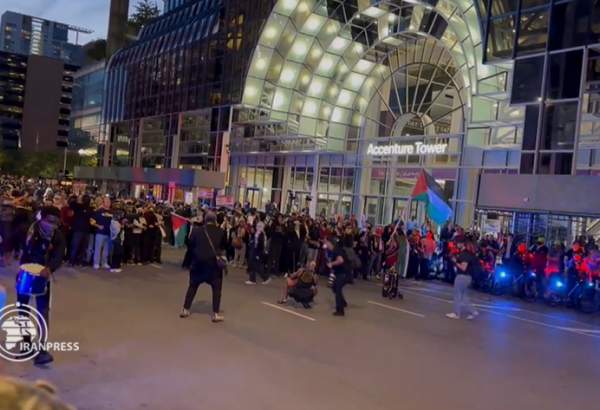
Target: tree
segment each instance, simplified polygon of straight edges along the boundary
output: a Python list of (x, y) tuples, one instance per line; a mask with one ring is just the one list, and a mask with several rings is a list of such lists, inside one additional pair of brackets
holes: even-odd
[(134, 13), (130, 16), (129, 22), (136, 30), (138, 32), (149, 22), (155, 18), (159, 16), (160, 12), (159, 8), (157, 4), (154, 0), (138, 0), (137, 4), (136, 4)]

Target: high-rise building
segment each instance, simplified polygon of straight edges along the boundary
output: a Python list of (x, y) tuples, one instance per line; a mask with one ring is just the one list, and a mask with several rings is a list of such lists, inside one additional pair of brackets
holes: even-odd
[(73, 77), (77, 67), (67, 64), (62, 60), (36, 55), (23, 56), (25, 55), (0, 51), (0, 132), (2, 136), (2, 149), (20, 148), (28, 152), (43, 151), (51, 151), (66, 146), (70, 124), (71, 100)]
[(69, 41), (69, 33), (73, 31), (77, 37), (81, 33), (90, 34), (90, 30), (61, 23), (9, 11), (7, 11), (0, 17), (0, 50), (11, 53), (40, 55), (62, 60), (69, 64), (80, 66), (83, 62), (83, 52), (80, 46)]
[(147, 26), (135, 43), (115, 54), (108, 65), (105, 110), (107, 155), (105, 165), (124, 164), (139, 167), (226, 169), (229, 165), (229, 194), (262, 210), (271, 201), (277, 202), (282, 210), (307, 207), (313, 213), (364, 215), (371, 223), (380, 224), (407, 217), (423, 218), (423, 206), (409, 199), (419, 171), (426, 168), (440, 184), (454, 210), (454, 220), (464, 226), (476, 224), (489, 231), (513, 229), (517, 233), (563, 239), (590, 232), (600, 214), (600, 178), (600, 120), (596, 85), (600, 46), (600, 2), (589, 0), (422, 0), (374, 2), (370, 0), (192, 0), (176, 7), (169, 2), (167, 12)]

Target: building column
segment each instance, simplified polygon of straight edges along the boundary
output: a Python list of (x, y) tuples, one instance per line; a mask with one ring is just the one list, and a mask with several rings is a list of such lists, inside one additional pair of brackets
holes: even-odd
[(318, 191), (317, 186), (318, 188), (319, 168), (319, 154), (315, 153), (313, 157), (313, 182), (310, 188), (311, 196), (312, 199), (310, 203), (309, 212), (310, 216), (314, 218), (316, 217), (317, 206), (318, 196)]

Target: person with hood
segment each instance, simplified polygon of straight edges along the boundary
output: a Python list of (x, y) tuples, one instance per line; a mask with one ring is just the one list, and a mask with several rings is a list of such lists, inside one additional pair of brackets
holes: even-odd
[[(45, 293), (36, 296), (36, 306), (37, 310), (44, 319), (48, 327), (50, 327), (49, 319), (51, 294), (50, 277), (61, 266), (65, 250), (65, 239), (59, 227), (60, 221), (60, 211), (56, 208), (52, 206), (45, 206), (41, 209), (40, 216), (40, 220), (33, 223), (29, 231), (25, 248), (20, 263), (25, 264), (31, 263), (40, 265), (44, 267), (39, 276), (47, 279)], [(40, 350), (33, 361), (37, 365), (46, 365), (54, 360), (51, 354), (44, 350)], [(30, 300), (31, 295), (20, 293), (17, 288), (17, 299), (20, 304), (28, 305)]]

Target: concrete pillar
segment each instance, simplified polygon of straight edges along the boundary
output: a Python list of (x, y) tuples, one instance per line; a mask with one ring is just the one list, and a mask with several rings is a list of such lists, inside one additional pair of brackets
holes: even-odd
[(107, 41), (107, 48), (106, 52), (107, 56), (107, 60), (119, 49), (125, 46), (126, 42), (127, 26), (129, 6), (129, 0), (111, 0)]

